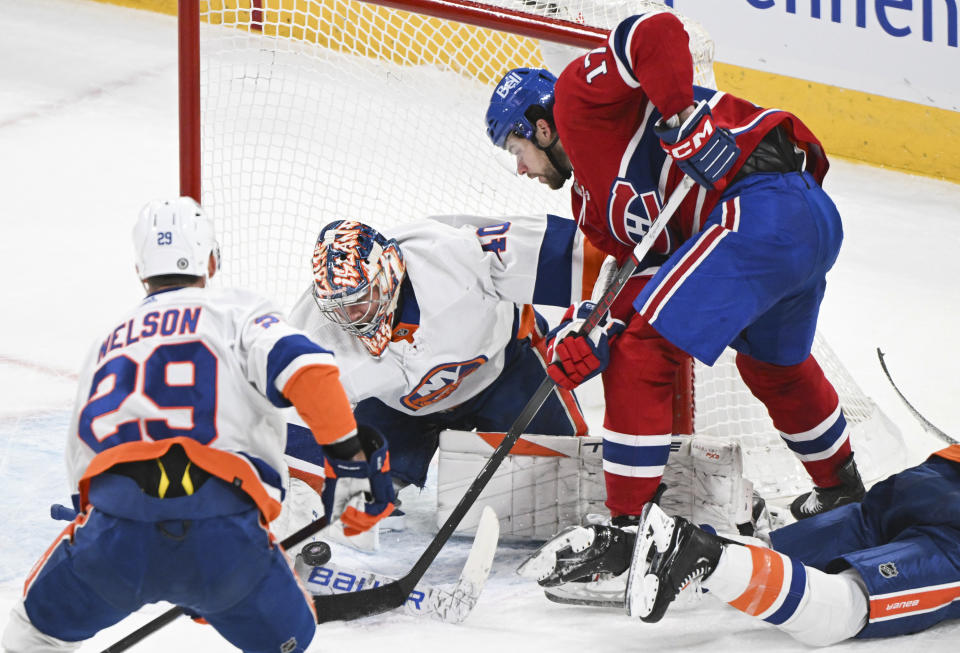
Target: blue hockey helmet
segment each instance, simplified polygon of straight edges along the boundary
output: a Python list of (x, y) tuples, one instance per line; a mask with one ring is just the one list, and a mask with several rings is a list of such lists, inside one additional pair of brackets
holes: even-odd
[(532, 121), (527, 111), (533, 106), (541, 107), (544, 117), (551, 119), (554, 100), (554, 87), (557, 77), (545, 69), (525, 68), (517, 68), (508, 72), (497, 85), (492, 95), (486, 116), (487, 132), (489, 137), (494, 144), (501, 148), (505, 147), (508, 135), (512, 133), (528, 140), (533, 140), (535, 116)]

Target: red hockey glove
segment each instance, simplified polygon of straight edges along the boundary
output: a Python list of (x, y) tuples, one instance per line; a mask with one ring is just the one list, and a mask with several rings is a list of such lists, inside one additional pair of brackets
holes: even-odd
[(735, 163), (741, 152), (732, 134), (726, 129), (717, 127), (714, 123), (709, 105), (704, 100), (697, 104), (694, 112), (679, 126), (671, 126), (662, 118), (655, 123), (654, 130), (661, 141), (661, 146), (674, 160), (679, 168), (699, 184), (709, 189), (715, 189), (719, 182)]
[(590, 335), (581, 335), (577, 333), (594, 307), (594, 302), (581, 302), (568, 308), (560, 324), (548, 333), (548, 375), (562, 388), (572, 390), (605, 369), (609, 361), (609, 344), (611, 339), (625, 329), (624, 322), (605, 316)]
[[(354, 536), (372, 529), (379, 521), (393, 514), (396, 503), (395, 489), (390, 474), (389, 454), (387, 444), (382, 435), (372, 428), (360, 424), (357, 436), (366, 455), (367, 460), (342, 460), (325, 456), (325, 479), (322, 496), (325, 511), (330, 522), (339, 517), (344, 525), (344, 535)], [(360, 494), (365, 498), (362, 502), (351, 501)]]

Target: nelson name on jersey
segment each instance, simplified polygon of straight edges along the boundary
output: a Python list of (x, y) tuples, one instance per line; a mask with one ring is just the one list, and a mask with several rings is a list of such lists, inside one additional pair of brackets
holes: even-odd
[(154, 337), (158, 335), (163, 336), (195, 334), (203, 308), (195, 305), (195, 307), (174, 307), (161, 311), (152, 311), (143, 315), (139, 321), (133, 318), (117, 326), (101, 345), (98, 357), (98, 362), (104, 358), (108, 353), (148, 338)]

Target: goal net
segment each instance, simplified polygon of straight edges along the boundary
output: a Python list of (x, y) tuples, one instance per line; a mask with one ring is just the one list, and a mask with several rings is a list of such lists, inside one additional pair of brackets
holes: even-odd
[[(491, 0), (481, 3), (458, 0), (376, 0), (378, 4), (345, 0), (180, 0), (182, 191), (199, 198), (215, 220), (223, 251), (223, 283), (256, 290), (288, 309), (310, 281), (310, 257), (318, 230), (330, 220), (351, 218), (383, 228), (435, 214), (570, 214), (568, 192), (557, 192), (507, 171), (485, 134), (484, 115), (494, 84), (510, 68), (524, 66), (559, 68), (579, 52), (602, 44), (607, 31), (624, 17), (652, 8), (670, 10), (657, 0)], [(695, 431), (742, 442), (747, 475), (767, 497), (788, 496), (810, 488), (808, 476), (780, 440), (764, 410), (740, 381), (731, 357), (710, 368), (696, 367)], [(820, 338), (815, 354), (841, 393), (862, 472), (870, 480), (883, 476), (899, 464), (899, 434), (860, 390)], [(682, 17), (690, 35), (698, 85), (713, 86), (713, 43), (699, 24)]]

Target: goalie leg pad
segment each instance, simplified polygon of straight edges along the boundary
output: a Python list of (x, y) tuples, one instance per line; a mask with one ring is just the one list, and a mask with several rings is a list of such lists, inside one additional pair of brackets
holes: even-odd
[(755, 535), (759, 529), (768, 528), (772, 525), (763, 500), (754, 491), (752, 482), (743, 476), (743, 456), (740, 444), (708, 436), (675, 436), (671, 447), (672, 451), (664, 476), (667, 489), (659, 503), (666, 513), (681, 516), (696, 524), (707, 524), (722, 533)]
[[(281, 541), (304, 526), (321, 518), (324, 514), (324, 510), (321, 497), (309, 484), (299, 478), (292, 476), (282, 506), (281, 514), (270, 524), (270, 531)], [(315, 535), (291, 547), (287, 552), (294, 557), (303, 546), (318, 539), (319, 535)]]
[[(602, 440), (598, 437), (523, 435), (481, 493), (476, 505), (491, 505), (500, 516), (503, 533), (508, 535), (546, 540), (565, 527), (580, 524), (586, 514), (604, 512), (605, 491), (602, 467)], [(448, 430), (441, 433), (439, 458), (437, 524), (439, 528), (483, 467), (502, 438), (500, 434)], [(472, 508), (458, 527), (457, 533), (470, 532), (476, 525), (480, 513)]]

